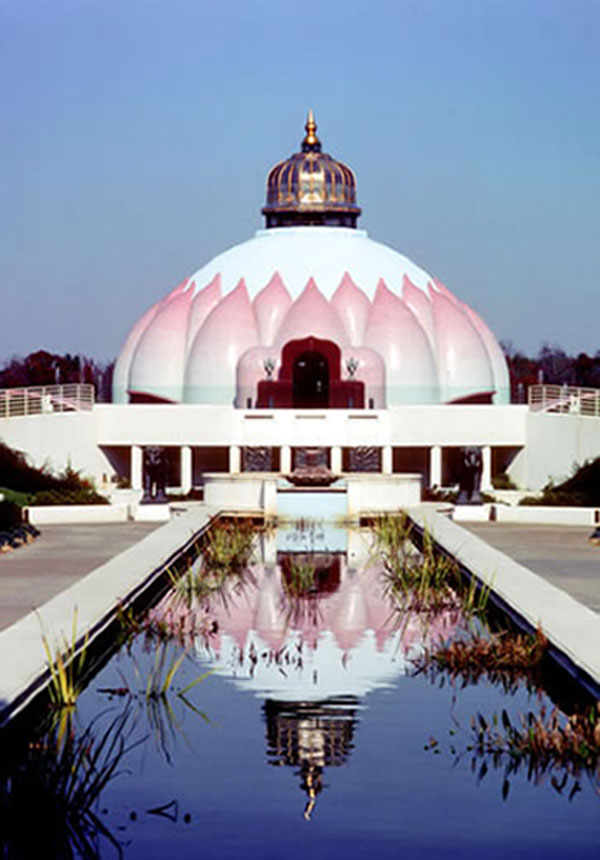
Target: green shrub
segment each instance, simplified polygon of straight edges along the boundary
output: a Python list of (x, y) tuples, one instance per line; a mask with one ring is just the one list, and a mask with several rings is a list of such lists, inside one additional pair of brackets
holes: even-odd
[(0, 495), (3, 495), (5, 501), (12, 502), (20, 507), (26, 507), (29, 503), (29, 495), (26, 493), (14, 490), (8, 488), (0, 487)]
[(495, 490), (514, 490), (518, 489), (512, 480), (505, 471), (495, 476), (492, 480), (492, 484)]
[(551, 482), (544, 488), (541, 497), (526, 497), (520, 501), (520, 505), (530, 505), (600, 507), (600, 457), (577, 469), (573, 476), (555, 487)]
[(76, 505), (88, 505), (109, 504), (108, 499), (97, 493), (92, 489), (66, 489), (44, 490), (33, 494), (30, 498), (30, 505), (35, 506)]
[(91, 481), (83, 477), (69, 465), (57, 475), (53, 475), (45, 468), (37, 469), (29, 465), (23, 454), (0, 442), (0, 473), (7, 488), (6, 493), (10, 500), (22, 506), (27, 504), (39, 505), (109, 504), (108, 500), (97, 493)]
[(44, 469), (37, 469), (29, 465), (25, 457), (22, 453), (12, 449), (0, 441), (0, 472), (4, 484), (11, 489), (24, 492), (34, 492), (52, 487), (57, 479)]
[(22, 523), (22, 512), (20, 507), (12, 501), (0, 501), (0, 531), (10, 529)]

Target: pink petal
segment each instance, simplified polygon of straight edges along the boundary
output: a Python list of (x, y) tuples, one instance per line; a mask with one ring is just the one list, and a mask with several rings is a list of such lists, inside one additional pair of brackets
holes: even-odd
[(281, 347), (291, 340), (312, 336), (333, 341), (340, 347), (347, 344), (348, 339), (341, 322), (329, 303), (320, 292), (312, 277), (298, 298), (291, 306), (278, 330), (275, 342), (277, 346)]
[(264, 363), (267, 358), (272, 358), (275, 362), (275, 367), (273, 373), (273, 379), (277, 378), (280, 362), (280, 353), (272, 347), (264, 346), (257, 346), (251, 348), (242, 354), (237, 364), (236, 373), (236, 403), (242, 408), (251, 408), (256, 405), (256, 401), (258, 394), (258, 382), (267, 379)]
[(150, 307), (145, 313), (135, 324), (129, 333), (119, 353), (113, 376), (113, 403), (124, 403), (128, 402), (127, 392), (130, 386), (129, 382), (131, 362), (136, 348), (142, 336), (156, 315), (164, 300), (161, 300)]
[(234, 290), (227, 294), (210, 313), (197, 333), (189, 352), (185, 375), (184, 394), (186, 402), (201, 403), (233, 403), (235, 395), (235, 378), (238, 359), (246, 350), (258, 344), (258, 334), (256, 321), (243, 278)]
[(402, 293), (403, 299), (413, 313), (428, 336), (432, 350), (435, 355), (435, 340), (433, 320), (431, 304), (427, 295), (424, 291), (413, 284), (406, 274), (403, 280), (403, 288)]
[(142, 393), (147, 393), (176, 402), (181, 401), (185, 358), (185, 336), (193, 293), (192, 290), (182, 290), (178, 288), (163, 303), (141, 337), (132, 359), (129, 382), (129, 390)]
[(384, 281), (379, 280), (365, 335), (364, 343), (379, 353), (385, 362), (386, 374), (387, 404), (438, 402), (439, 393), (435, 363), (427, 336), (417, 319), (404, 302), (388, 289)]
[(463, 302), (462, 307), (484, 343), (491, 364), (494, 381), (494, 387), (497, 393), (494, 399), (494, 403), (510, 403), (510, 378), (505, 356), (493, 333), (479, 315)]
[(256, 295), (253, 304), (258, 326), (260, 343), (267, 345), (272, 344), (281, 323), (292, 304), (292, 299), (279, 273), (275, 272), (268, 284)]
[(348, 336), (349, 342), (354, 345), (361, 345), (369, 315), (371, 304), (364, 292), (355, 284), (350, 275), (346, 272), (331, 299), (331, 304), (342, 321)]
[(494, 380), (490, 361), (482, 340), (466, 313), (447, 296), (430, 288), (436, 337), (438, 360), (438, 370), (443, 400), (448, 401), (474, 394), (489, 392), (494, 390)]
[(372, 408), (378, 409), (385, 408), (386, 398), (385, 383), (386, 379), (385, 368), (381, 355), (375, 350), (365, 347), (345, 347), (342, 351), (342, 376), (345, 380), (351, 378), (347, 369), (348, 362), (352, 359), (359, 364), (352, 378), (365, 384), (365, 407), (369, 406), (372, 400)]
[(221, 297), (221, 274), (216, 274), (212, 281), (195, 295), (190, 312), (187, 333), (187, 349), (189, 350), (197, 333), (210, 312), (218, 303)]

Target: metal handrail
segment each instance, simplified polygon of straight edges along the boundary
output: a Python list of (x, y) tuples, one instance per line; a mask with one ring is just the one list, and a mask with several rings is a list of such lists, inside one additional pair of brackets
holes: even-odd
[(531, 411), (559, 414), (565, 414), (595, 417), (600, 417), (600, 389), (563, 385), (538, 384), (528, 388), (528, 404)]
[(52, 414), (57, 412), (88, 411), (93, 408), (95, 400), (94, 385), (86, 383), (73, 383), (61, 385), (38, 386), (19, 388), (0, 389), (0, 418), (17, 417), (42, 414)]

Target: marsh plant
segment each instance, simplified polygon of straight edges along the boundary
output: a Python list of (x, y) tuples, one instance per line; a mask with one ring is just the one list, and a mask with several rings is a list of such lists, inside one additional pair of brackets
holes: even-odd
[(247, 568), (251, 557), (258, 528), (251, 522), (246, 520), (219, 521), (209, 529), (198, 546), (198, 559), (183, 570), (168, 571), (174, 595), (190, 607), (195, 600), (207, 598), (216, 593), (226, 594), (226, 588), (232, 581), (241, 585), (249, 575)]
[(412, 540), (413, 534), (412, 524), (404, 513), (397, 516), (385, 516), (377, 519), (373, 527), (376, 551), (383, 564), (386, 592), (401, 611), (436, 612), (443, 610), (461, 610), (468, 618), (484, 614), (490, 592), (490, 587), (479, 583), (473, 577), (466, 586), (456, 562), (437, 550), (429, 532), (425, 530), (421, 539), (421, 550), (416, 550)]
[(448, 678), (453, 682), (459, 681), (464, 686), (477, 683), (484, 675), (493, 683), (498, 683), (506, 690), (514, 689), (520, 680), (534, 680), (539, 673), (542, 662), (547, 652), (548, 641), (539, 627), (534, 635), (518, 634), (507, 630), (492, 632), (486, 630), (471, 632), (470, 637), (442, 643), (431, 649), (427, 649), (416, 661), (416, 674), (423, 673), (433, 681)]
[(77, 732), (72, 726), (69, 732), (61, 737), (55, 725), (30, 741), (25, 756), (12, 766), (4, 762), (0, 775), (0, 819), (2, 823), (0, 839), (3, 857), (38, 857), (40, 846), (47, 857), (82, 857), (91, 858), (99, 856), (98, 838), (105, 837), (121, 856), (121, 847), (98, 817), (96, 811), (97, 801), (106, 785), (119, 774), (118, 768), (127, 752), (139, 742), (131, 741), (128, 711), (106, 723), (104, 714), (97, 718), (83, 731)]
[(208, 530), (203, 539), (200, 550), (204, 564), (204, 570), (217, 576), (240, 572), (249, 563), (257, 531), (256, 526), (248, 520), (231, 520), (218, 522)]
[(141, 666), (132, 652), (128, 663), (133, 669), (133, 678), (128, 677), (119, 670), (120, 686), (98, 688), (98, 693), (108, 696), (111, 701), (117, 698), (124, 698), (127, 703), (126, 707), (131, 712), (133, 724), (137, 724), (142, 718), (155, 742), (156, 747), (169, 764), (172, 758), (171, 752), (183, 732), (181, 723), (176, 714), (177, 707), (190, 711), (201, 717), (206, 723), (210, 722), (207, 716), (189, 700), (187, 694), (212, 673), (212, 669), (195, 678), (184, 686), (176, 686), (176, 680), (188, 652), (173, 653), (168, 643), (153, 644), (151, 654), (145, 647)]
[(292, 598), (301, 598), (316, 593), (317, 588), (316, 579), (316, 566), (308, 557), (300, 556), (295, 558), (291, 558), (286, 570), (286, 575), (282, 577), (282, 583), (285, 594)]
[(84, 667), (86, 660), (88, 637), (86, 633), (83, 643), (79, 649), (77, 629), (78, 613), (76, 608), (74, 609), (70, 639), (64, 638), (61, 644), (51, 643), (48, 634), (42, 629), (42, 641), (47, 660), (49, 673), (49, 681), (48, 690), (52, 707), (56, 709), (74, 708), (78, 697), (83, 688)]
[(548, 777), (553, 788), (560, 794), (566, 793), (570, 800), (581, 790), (579, 781), (582, 776), (589, 777), (600, 792), (600, 716), (598, 703), (567, 717), (555, 707), (551, 709), (542, 704), (538, 713), (529, 711), (513, 721), (504, 709), (499, 717), (495, 713), (490, 720), (479, 714), (471, 720), (472, 743), (470, 747), (474, 762), (481, 761), (478, 777), (483, 778), (489, 765), (496, 769), (504, 769), (503, 797), (508, 794), (510, 777), (524, 771), (528, 779), (538, 784)]

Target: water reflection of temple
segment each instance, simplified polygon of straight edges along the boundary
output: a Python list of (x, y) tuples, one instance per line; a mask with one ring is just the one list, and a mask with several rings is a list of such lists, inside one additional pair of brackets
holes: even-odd
[(267, 699), (262, 707), (266, 722), (267, 755), (269, 764), (276, 766), (287, 766), (296, 768), (301, 780), (301, 787), (307, 795), (304, 817), (309, 820), (315, 806), (318, 794), (323, 790), (324, 767), (338, 767), (346, 764), (354, 746), (353, 739), (359, 702), (356, 697), (347, 696), (320, 702), (285, 702)]
[(451, 608), (424, 614), (417, 612), (400, 613), (386, 586), (382, 563), (373, 559), (360, 533), (339, 529), (332, 535), (331, 530), (311, 527), (261, 536), (259, 555), (241, 576), (228, 579), (218, 592), (189, 600), (172, 593), (153, 613), (193, 643), (196, 659), (232, 681), (239, 689), (252, 693), (264, 701), (268, 763), (295, 768), (308, 799), (304, 814), (308, 820), (323, 786), (325, 768), (343, 766), (349, 762), (361, 699), (374, 690), (391, 686), (399, 676), (413, 669), (413, 659), (421, 655), (423, 649), (449, 637), (462, 619), (459, 610)]

